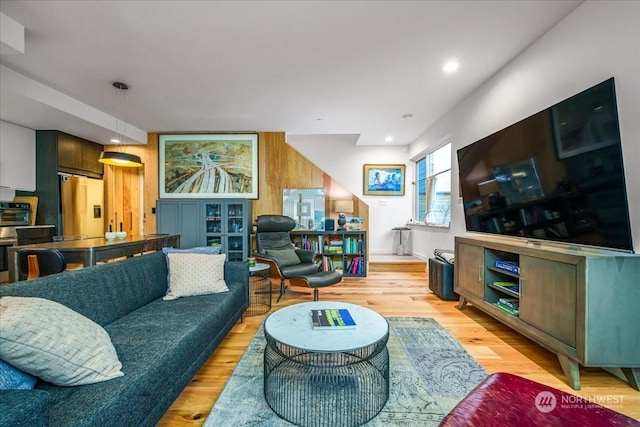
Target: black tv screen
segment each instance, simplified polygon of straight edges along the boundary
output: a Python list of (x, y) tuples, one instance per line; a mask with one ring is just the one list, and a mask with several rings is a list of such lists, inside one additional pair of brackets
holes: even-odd
[(457, 151), (460, 182), (467, 230), (631, 251), (633, 250), (623, 164), (614, 82), (613, 77), (597, 85)]

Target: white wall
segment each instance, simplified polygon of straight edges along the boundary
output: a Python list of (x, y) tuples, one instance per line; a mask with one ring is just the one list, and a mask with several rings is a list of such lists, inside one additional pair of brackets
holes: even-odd
[(31, 129), (20, 126), (4, 121), (0, 121), (0, 200), (5, 201), (12, 201), (15, 193), (15, 189), (30, 191), (35, 190), (36, 177), (35, 164), (35, 131)]
[[(640, 154), (640, 53), (638, 45), (640, 38), (640, 2), (614, 1), (587, 1), (490, 79), (465, 100), (456, 106), (415, 141), (406, 153), (403, 147), (381, 147), (346, 145), (342, 139), (324, 136), (319, 139), (294, 137), (287, 138), (290, 145), (367, 203), (370, 210), (369, 245), (371, 253), (391, 253), (394, 234), (390, 228), (402, 225), (413, 215), (413, 163), (409, 160), (436, 148), (450, 135), (452, 144), (452, 190), (453, 194), (450, 229), (421, 226), (412, 226), (413, 254), (422, 258), (430, 258), (435, 248), (454, 248), (454, 236), (466, 234), (462, 205), (456, 197), (458, 186), (456, 150), (567, 98), (610, 77), (615, 77), (627, 185), (635, 250), (640, 253), (640, 168), (636, 167)], [(362, 165), (366, 163), (405, 163), (407, 167), (406, 193), (404, 197), (363, 197), (362, 192)], [(474, 64), (465, 64), (465, 68), (472, 68)]]
[[(452, 190), (456, 195), (458, 186), (458, 171), (456, 150), (567, 98), (612, 76), (615, 80), (628, 196), (635, 252), (640, 252), (640, 168), (638, 162), (640, 153), (640, 1), (586, 1), (555, 27), (533, 44), (481, 87), (442, 118), (410, 146), (410, 157), (433, 147), (447, 134), (452, 134), (453, 157), (452, 166)], [(432, 254), (435, 247), (453, 248), (454, 236), (466, 234), (462, 206), (455, 198), (452, 202), (451, 228), (447, 231), (424, 228), (413, 231), (415, 253)], [(466, 69), (474, 64), (465, 64)]]
[[(387, 146), (358, 146), (354, 145), (355, 139), (346, 142), (344, 137), (327, 135), (315, 136), (287, 136), (287, 143), (293, 148), (312, 162), (348, 190), (369, 205), (369, 227), (368, 237), (370, 254), (391, 254), (393, 245), (393, 240), (398, 238), (392, 228), (402, 226), (412, 217), (413, 207), (413, 192), (414, 164), (408, 160), (408, 151), (406, 146), (391, 147)], [(406, 164), (405, 196), (363, 196), (363, 168), (364, 164)]]

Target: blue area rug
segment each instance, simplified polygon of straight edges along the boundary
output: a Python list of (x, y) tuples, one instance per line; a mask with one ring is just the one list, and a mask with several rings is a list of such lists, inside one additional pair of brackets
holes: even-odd
[[(390, 328), (388, 347), (390, 358), (390, 398), (381, 413), (364, 425), (373, 427), (404, 426), (437, 426), (443, 417), (473, 388), (487, 376), (486, 372), (433, 318), (387, 318)], [(263, 354), (266, 343), (261, 326), (245, 352), (205, 422), (204, 427), (235, 426), (254, 426), (281, 427), (294, 425), (277, 416), (268, 406), (263, 396)]]

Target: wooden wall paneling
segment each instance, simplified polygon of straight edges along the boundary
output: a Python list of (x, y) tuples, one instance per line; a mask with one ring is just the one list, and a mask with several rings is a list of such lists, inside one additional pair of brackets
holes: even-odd
[(140, 188), (139, 181), (141, 172), (139, 168), (121, 168), (115, 167), (113, 173), (115, 177), (116, 191), (120, 193), (115, 202), (118, 221), (123, 223), (123, 230), (132, 235), (139, 235), (143, 233), (139, 224), (139, 215), (141, 211), (140, 200)]
[(144, 212), (142, 212), (145, 232), (147, 234), (156, 233), (156, 216), (152, 211), (159, 196), (159, 154), (158, 150), (159, 144), (158, 133), (149, 133), (148, 136), (147, 146), (143, 147), (135, 147), (138, 151), (134, 152), (142, 157), (144, 172), (144, 185), (143, 189), (144, 201)]
[(367, 230), (368, 214), (368, 207), (363, 201), (356, 197), (307, 159), (286, 143), (284, 132), (264, 132), (259, 134), (259, 199), (254, 201), (253, 208), (254, 217), (264, 214), (282, 214), (282, 191), (286, 188), (324, 188), (326, 197), (325, 217), (338, 217), (331, 212), (331, 195), (334, 188), (341, 193), (348, 193), (354, 200), (354, 211), (353, 216), (360, 216), (364, 218), (363, 229)]
[(282, 190), (285, 184), (285, 172), (277, 173), (282, 163), (282, 158), (285, 154), (286, 149), (284, 141), (285, 135), (282, 131), (278, 133), (259, 133), (258, 139), (259, 151), (259, 166), (258, 199), (254, 201), (252, 209), (254, 218), (262, 214), (277, 213), (281, 213), (282, 209)]
[[(284, 188), (323, 188), (328, 189), (339, 184), (286, 143), (286, 134), (282, 132), (258, 132), (259, 147), (258, 154), (258, 181), (259, 189), (258, 198), (252, 202), (253, 219), (259, 215), (273, 213), (278, 214), (282, 213), (282, 193)], [(110, 146), (105, 149), (114, 150), (121, 150), (140, 156), (143, 163), (143, 184), (138, 183), (138, 193), (142, 190), (144, 202), (141, 207), (138, 201), (140, 196), (132, 196), (136, 191), (136, 184), (131, 181), (127, 184), (129, 189), (125, 191), (123, 177), (117, 178), (110, 167), (105, 167), (105, 194), (107, 194), (105, 204), (105, 225), (108, 225), (109, 215), (117, 211), (119, 220), (131, 222), (131, 216), (123, 220), (124, 211), (133, 212), (134, 230), (141, 214), (143, 217), (143, 229), (139, 232), (147, 234), (156, 233), (156, 216), (152, 211), (159, 196), (159, 133), (148, 133), (147, 145)], [(364, 230), (368, 221), (368, 206), (354, 195), (354, 216), (361, 216), (365, 219)], [(329, 202), (327, 198), (327, 209), (330, 209)], [(120, 184), (116, 185), (117, 180)]]
[[(107, 232), (109, 228), (110, 223), (113, 227), (113, 231), (116, 231), (115, 225), (113, 223), (113, 217), (112, 213), (114, 210), (113, 204), (116, 199), (115, 192), (115, 186), (113, 172), (113, 167), (109, 165), (105, 165), (104, 170), (103, 176), (104, 184), (104, 209), (103, 213), (104, 223), (104, 228)], [(107, 149), (105, 146), (105, 150)]]
[[(122, 150), (128, 153), (140, 156), (143, 164), (142, 168), (130, 168), (108, 167), (109, 173), (105, 173), (105, 183), (109, 195), (106, 202), (109, 219), (115, 220), (115, 212), (118, 217), (118, 222), (123, 222), (123, 229), (129, 233), (136, 235), (156, 233), (156, 220), (152, 210), (158, 197), (158, 133), (149, 133), (148, 138), (148, 144), (144, 146), (111, 146), (106, 149), (115, 151)], [(140, 203), (140, 194), (142, 190), (143, 204)], [(140, 216), (144, 218), (140, 227)], [(115, 228), (120, 225), (114, 224)]]

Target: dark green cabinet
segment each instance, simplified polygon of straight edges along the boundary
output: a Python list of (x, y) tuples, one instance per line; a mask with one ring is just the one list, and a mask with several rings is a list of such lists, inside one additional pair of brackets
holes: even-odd
[(203, 225), (201, 219), (201, 211), (202, 203), (197, 200), (182, 201), (166, 200), (160, 200), (156, 202), (156, 227), (158, 233), (176, 234), (180, 234), (180, 248), (190, 248), (198, 246), (203, 246)]
[(166, 199), (156, 201), (157, 233), (181, 234), (181, 248), (189, 248), (199, 246), (221, 246), (221, 252), (227, 254), (227, 259), (231, 261), (242, 261), (248, 257), (250, 248), (251, 214), (251, 201), (242, 199), (170, 200)]

